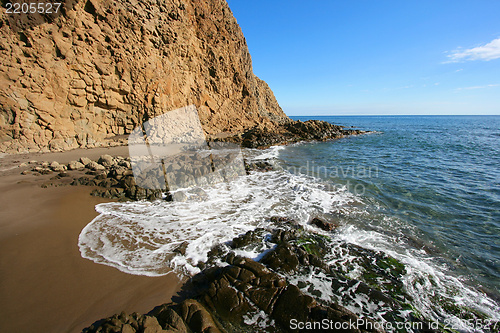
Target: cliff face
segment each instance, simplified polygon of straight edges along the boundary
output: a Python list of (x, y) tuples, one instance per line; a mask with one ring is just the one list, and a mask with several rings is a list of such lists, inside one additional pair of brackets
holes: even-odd
[(117, 0), (67, 0), (60, 15), (42, 17), (37, 14), (8, 14), (2, 8), (0, 23), (0, 152), (16, 153), (32, 151), (64, 150), (80, 147), (95, 147), (115, 144), (142, 122), (174, 109), (193, 104), (197, 107), (202, 126), (208, 135), (221, 137), (242, 132), (252, 127), (273, 128), (276, 124), (289, 122), (266, 83), (253, 75), (251, 59), (244, 37), (226, 2), (222, 0)]

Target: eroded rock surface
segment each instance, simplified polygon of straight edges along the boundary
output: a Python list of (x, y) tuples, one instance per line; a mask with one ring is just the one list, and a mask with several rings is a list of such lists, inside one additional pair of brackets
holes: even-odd
[(125, 136), (141, 123), (169, 111), (192, 104), (196, 106), (205, 132), (209, 137), (224, 137), (256, 127), (269, 128), (289, 122), (266, 83), (253, 75), (251, 59), (245, 39), (225, 0), (185, 0), (146, 1), (76, 0), (64, 2), (59, 15), (47, 18), (37, 15), (29, 19), (26, 14), (15, 19), (4, 11), (0, 11), (0, 107), (0, 152), (16, 153), (34, 151), (65, 150), (80, 147), (95, 147), (126, 143)]

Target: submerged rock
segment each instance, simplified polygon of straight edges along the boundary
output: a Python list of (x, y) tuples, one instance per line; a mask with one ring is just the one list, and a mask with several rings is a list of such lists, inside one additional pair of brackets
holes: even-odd
[(265, 172), (274, 170), (274, 166), (269, 161), (265, 160), (263, 161), (258, 161), (245, 163), (245, 169), (248, 174), (252, 171), (254, 171)]
[(310, 224), (315, 226), (325, 231), (331, 231), (335, 230), (338, 226), (330, 222), (317, 218), (313, 218), (310, 223)]

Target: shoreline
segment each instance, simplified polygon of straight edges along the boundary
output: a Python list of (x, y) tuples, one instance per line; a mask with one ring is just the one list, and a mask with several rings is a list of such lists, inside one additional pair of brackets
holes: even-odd
[[(14, 299), (32, 306), (32, 299), (39, 301), (49, 299), (50, 309), (38, 307), (28, 320), (46, 331), (93, 332), (101, 327), (110, 332), (118, 328), (122, 330), (129, 326), (139, 331), (150, 324), (164, 329), (174, 322), (162, 321), (167, 313), (177, 313), (188, 327), (199, 325), (198, 321), (191, 321), (190, 311), (183, 310), (186, 306), (206, 311), (202, 321), (211, 321), (214, 328), (223, 328), (217, 319), (226, 312), (224, 301), (214, 305), (206, 299), (207, 293), (194, 285), (220, 284), (219, 279), (231, 280), (229, 271), (219, 276), (220, 271), (209, 265), (198, 275), (188, 281), (181, 281), (173, 274), (155, 278), (143, 276), (132, 276), (105, 265), (95, 265), (91, 261), (81, 258), (78, 247), (78, 234), (98, 214), (89, 208), (98, 203), (116, 201), (94, 197), (118, 185), (70, 186), (57, 187), (69, 184), (73, 177), (85, 174), (92, 176), (120, 180), (115, 171), (124, 161), (119, 150), (128, 147), (117, 147), (46, 154), (37, 154), (49, 163), (54, 160), (63, 163), (89, 156), (96, 160), (100, 154), (109, 154), (117, 157), (112, 159), (101, 157), (98, 162), (104, 169), (99, 171), (89, 166), (91, 162), (82, 169), (63, 171), (57, 176), (56, 166), (44, 166), (44, 170), (53, 169), (49, 174), (34, 170), (21, 175), (20, 171), (33, 166), (29, 163), (21, 168), (10, 168), (18, 164), (28, 162), (32, 156), (10, 156), (10, 159), (0, 160), (0, 167), (5, 183), (0, 186), (3, 200), (12, 211), (21, 202), (28, 202), (29, 209), (19, 214), (19, 223), (0, 223), (0, 252), (5, 253), (16, 253), (15, 259), (1, 258), (0, 271), (6, 271), (9, 266), (18, 267), (17, 276), (23, 276), (22, 272), (36, 271), (39, 275), (23, 277), (30, 289), (17, 291), (18, 298), (8, 293), (21, 283), (13, 278), (7, 279), (0, 286), (0, 295), (5, 294), (9, 296), (2, 309), (6, 317), (18, 316), (7, 329), (11, 331), (29, 332), (30, 323), (20, 325), (23, 306), (12, 302), (14, 308), (8, 303)], [(272, 255), (277, 260), (286, 260), (290, 255), (296, 258), (305, 267), (292, 269), (301, 272), (310, 262), (332, 278), (332, 287), (339, 273), (319, 261), (325, 249), (311, 247), (302, 241), (316, 235), (300, 231), (291, 242), (292, 248), (281, 235), (273, 242), (284, 248), (268, 252), (261, 268), (263, 276), (267, 274), (264, 265), (279, 273), (284, 264), (273, 265)], [(384, 277), (396, 282), (396, 289), (382, 287), (382, 293), (391, 295), (382, 299), (395, 306), (393, 313), (400, 306), (410, 307), (409, 300), (399, 285), (405, 268), (399, 261), (389, 256), (381, 256), (354, 245), (349, 248), (361, 261), (370, 258), (381, 263), (379, 274), (387, 264), (392, 268), (390, 274)], [(273, 284), (282, 287), (296, 299), (305, 299), (319, 311), (331, 311), (317, 304), (318, 299), (303, 293), (305, 281), (284, 282), (273, 276)], [(261, 265), (242, 258), (235, 262), (220, 244), (213, 249), (220, 252), (210, 260), (227, 260), (226, 270), (253, 270), (255, 265)], [(274, 311), (264, 307), (264, 311), (274, 319), (281, 321), (280, 325), (284, 325), (292, 313), (302, 313), (304, 309), (281, 309), (276, 319)], [(367, 284), (361, 284), (365, 290), (356, 290), (370, 297), (380, 295), (377, 279), (373, 280), (369, 273)], [(265, 161), (245, 164), (246, 171), (269, 171), (273, 167)], [(273, 234), (282, 228), (292, 231), (295, 227), (294, 221), (277, 221)], [(318, 219), (315, 226), (329, 232), (339, 226)], [(240, 248), (240, 238), (255, 239), (247, 233), (234, 239), (229, 247)], [(340, 312), (354, 319), (358, 318), (346, 308), (336, 307)], [(58, 327), (45, 328), (51, 317), (58, 321)], [(215, 292), (223, 295), (231, 291), (217, 286)], [(418, 320), (414, 323), (425, 325), (439, 324)], [(31, 266), (37, 258), (42, 258), (42, 263), (37, 262), (33, 270)], [(68, 306), (63, 306), (68, 299), (76, 300)], [(323, 238), (318, 238), (311, 244), (321, 244)], [(256, 284), (259, 291), (265, 285)], [(71, 225), (67, 226), (67, 220), (74, 220)], [(0, 318), (0, 329), (5, 324)], [(40, 188), (45, 184), (49, 184), (47, 188)], [(54, 294), (50, 288), (57, 288)], [(246, 320), (244, 311), (241, 316)], [(232, 320), (240, 321), (235, 316)], [(249, 261), (249, 266), (243, 261)]]
[(78, 236), (82, 229), (99, 214), (94, 209), (96, 204), (113, 200), (90, 196), (90, 187), (69, 186), (41, 188), (41, 184), (52, 175), (32, 176), (20, 175), (21, 168), (9, 168), (31, 159), (57, 160), (64, 162), (75, 159), (74, 155), (91, 157), (102, 154), (122, 154), (123, 147), (106, 148), (43, 154), (11, 155), (0, 159), (1, 166), (0, 199), (2, 203), (2, 220), (0, 224), (0, 296), (2, 300), (0, 307), (0, 330), (8, 332), (32, 332), (35, 324), (37, 331), (50, 332), (79, 332), (101, 318), (121, 311), (146, 313), (159, 304), (168, 303), (184, 284), (174, 273), (159, 277), (149, 277), (126, 274), (111, 267), (97, 264), (81, 257), (78, 247)]

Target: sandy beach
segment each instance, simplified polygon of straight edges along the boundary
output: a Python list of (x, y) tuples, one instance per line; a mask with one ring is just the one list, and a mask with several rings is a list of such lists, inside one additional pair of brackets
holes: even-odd
[(37, 176), (20, 174), (23, 169), (16, 166), (29, 160), (68, 162), (84, 156), (94, 159), (103, 154), (128, 155), (127, 146), (86, 150), (76, 150), (60, 153), (17, 155), (7, 155), (0, 158), (0, 207), (2, 217), (0, 221), (0, 300), (0, 332), (78, 332), (101, 318), (123, 311), (145, 313), (159, 305), (170, 301), (183, 284), (173, 273), (162, 277), (150, 277), (129, 275), (107, 266), (96, 264), (86, 259), (81, 258), (77, 243), (80, 231), (98, 214), (94, 209), (96, 204), (112, 200), (90, 196), (90, 187), (78, 186), (41, 187), (52, 175)]

